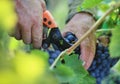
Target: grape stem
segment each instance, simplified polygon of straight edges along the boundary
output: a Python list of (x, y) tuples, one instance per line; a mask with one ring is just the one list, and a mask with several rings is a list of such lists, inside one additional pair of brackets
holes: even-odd
[(53, 64), (51, 65), (49, 69), (52, 70), (55, 66), (60, 58), (66, 54), (66, 50), (64, 50), (64, 52), (63, 50), (55, 60)]
[(71, 54), (74, 50), (75, 48), (76, 50), (77, 46), (79, 46), (81, 42), (93, 32), (97, 30), (98, 26), (104, 21), (106, 17), (110, 14), (116, 9), (120, 7), (120, 2), (117, 2), (117, 3), (111, 6), (101, 18), (97, 20), (95, 24), (83, 35), (78, 41), (69, 48), (65, 50), (62, 52), (61, 53), (56, 59), (52, 65), (50, 66), (50, 70), (52, 70), (57, 63), (61, 56), (65, 55), (66, 54)]

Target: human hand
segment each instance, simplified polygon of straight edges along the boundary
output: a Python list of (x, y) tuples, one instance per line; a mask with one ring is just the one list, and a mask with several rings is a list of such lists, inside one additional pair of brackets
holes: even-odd
[(43, 20), (43, 13), (46, 9), (45, 3), (44, 0), (15, 0), (15, 8), (18, 18), (18, 22), (15, 29), (14, 33), (11, 35), (13, 36), (18, 40), (22, 39), (25, 44), (29, 44), (32, 43), (34, 48), (40, 48), (42, 43), (43, 27), (42, 18)]
[[(74, 15), (70, 21), (68, 22), (63, 31), (63, 36), (65, 36), (65, 33), (70, 32), (71, 32), (76, 35), (76, 36), (79, 40), (85, 32), (86, 33), (89, 29), (95, 22), (95, 21), (91, 15), (86, 13), (81, 13)], [(85, 69), (88, 69), (90, 66), (92, 62), (95, 55), (96, 43), (96, 41), (95, 36), (93, 31), (85, 40), (81, 42), (80, 47), (81, 51), (79, 52), (81, 52), (80, 59), (82, 59), (83, 63)]]

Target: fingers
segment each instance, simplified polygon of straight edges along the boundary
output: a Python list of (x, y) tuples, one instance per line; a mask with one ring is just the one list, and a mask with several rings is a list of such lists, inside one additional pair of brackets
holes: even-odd
[(46, 5), (44, 0), (42, 0), (41, 5), (43, 9), (44, 12), (46, 9)]
[[(27, 26), (26, 28), (22, 28), (21, 33), (23, 42), (26, 44), (30, 44), (31, 42), (31, 26)], [(24, 27), (25, 27), (25, 26), (24, 25)]]
[(22, 39), (21, 38), (21, 32), (20, 28), (21, 30), (20, 26), (21, 27), (18, 23), (17, 26), (15, 29), (15, 38), (18, 40)]
[(90, 66), (94, 58), (95, 53), (94, 53), (93, 49), (94, 51), (93, 47), (89, 47), (81, 46), (81, 52), (80, 59), (84, 60), (83, 61), (83, 65), (85, 69), (88, 69)]
[(21, 38), (21, 27), (18, 23), (14, 30), (10, 30), (12, 31), (8, 34), (13, 37), (14, 37), (18, 40), (22, 39)]
[(96, 41), (94, 36), (92, 35), (89, 36), (89, 37), (82, 42), (80, 47), (81, 51), (80, 60), (81, 58), (84, 62), (83, 65), (85, 69), (88, 69), (92, 63), (93, 60), (95, 55), (96, 45)]
[(42, 26), (38, 25), (40, 24), (36, 25), (38, 24), (34, 25), (33, 25), (32, 29), (31, 26), (27, 26), (27, 28), (22, 27), (21, 25), (17, 24), (17, 28), (16, 26), (14, 33), (10, 36), (13, 36), (18, 40), (22, 39), (25, 44), (29, 44), (32, 43), (34, 48), (40, 48), (42, 43)]
[(66, 28), (63, 28), (62, 32), (63, 38), (65, 36), (67, 32), (71, 32), (71, 33), (75, 34), (74, 30), (76, 29), (73, 29), (73, 25), (72, 24), (68, 24), (64, 27)]
[[(37, 25), (33, 25), (32, 30), (32, 36), (31, 34), (32, 39), (32, 43), (34, 48), (40, 48), (42, 43), (42, 35), (43, 35), (42, 31), (43, 33), (42, 28), (43, 30), (42, 26), (35, 24)], [(42, 25), (42, 24), (41, 23), (41, 25)]]

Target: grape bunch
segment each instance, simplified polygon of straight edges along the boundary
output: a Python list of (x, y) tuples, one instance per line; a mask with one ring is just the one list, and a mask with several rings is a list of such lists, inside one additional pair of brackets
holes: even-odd
[[(90, 74), (92, 76), (96, 78), (96, 84), (101, 84), (101, 81), (109, 74), (110, 70), (111, 67), (116, 64), (116, 62), (120, 59), (118, 58), (110, 58), (109, 50), (108, 47), (103, 46), (101, 43), (97, 43), (96, 48), (96, 52), (95, 57), (92, 63), (92, 64), (88, 70), (88, 71)], [(60, 49), (56, 47), (58, 46), (53, 45), (54, 50), (55, 49), (54, 51), (48, 50), (49, 56), (50, 54), (49, 60), (49, 64), (51, 65), (60, 53), (61, 51), (57, 49)], [(64, 37), (64, 38), (68, 43), (72, 45), (78, 40), (76, 36), (70, 32), (68, 32)], [(80, 48), (79, 46), (75, 49), (75, 53), (80, 55)]]
[(108, 47), (104, 47), (102, 44), (98, 43), (97, 46), (96, 50), (96, 54), (92, 64), (88, 70), (88, 71), (92, 76), (96, 78), (96, 84), (101, 84), (101, 82), (107, 75), (108, 77), (109, 71), (110, 73), (110, 68), (116, 64), (116, 62), (120, 59), (118, 58), (110, 58), (110, 56), (109, 52)]

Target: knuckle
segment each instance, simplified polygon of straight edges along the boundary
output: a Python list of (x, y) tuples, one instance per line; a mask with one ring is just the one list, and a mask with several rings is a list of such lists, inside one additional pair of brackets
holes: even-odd
[(41, 48), (41, 45), (39, 44), (35, 44), (34, 42), (33, 47), (37, 49)]
[(30, 44), (32, 42), (25, 39), (23, 39), (23, 42), (26, 44)]

